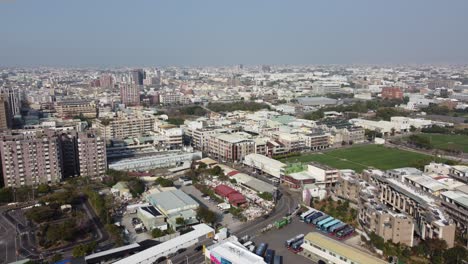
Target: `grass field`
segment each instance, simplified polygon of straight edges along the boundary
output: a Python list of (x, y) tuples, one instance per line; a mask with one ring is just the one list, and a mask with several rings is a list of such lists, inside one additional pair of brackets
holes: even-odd
[(373, 145), (363, 145), (329, 151), (322, 154), (317, 153), (305, 154), (299, 156), (282, 159), (281, 161), (286, 163), (303, 162), (309, 162), (314, 161), (320, 163), (339, 169), (352, 169), (359, 172), (367, 168), (371, 167), (384, 170), (403, 167), (409, 167), (422, 160), (430, 160), (431, 156), (403, 150), (384, 147), (385, 146)]
[(419, 134), (419, 135), (429, 139), (434, 146), (434, 148), (435, 148), (443, 150), (460, 150), (466, 153), (468, 153), (468, 136), (464, 135), (455, 135), (433, 134)]

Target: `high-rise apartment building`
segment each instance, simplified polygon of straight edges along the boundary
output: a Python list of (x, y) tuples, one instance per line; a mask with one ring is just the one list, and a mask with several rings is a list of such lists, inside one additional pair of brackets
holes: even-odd
[(100, 86), (104, 88), (112, 88), (114, 85), (114, 80), (112, 76), (112, 75), (107, 74), (103, 74), (102, 76), (101, 74), (99, 81), (100, 79)]
[(140, 98), (138, 85), (134, 84), (122, 83), (119, 84), (120, 90), (121, 100), (123, 104), (131, 106), (139, 105), (140, 102)]
[(132, 80), (135, 85), (143, 85), (143, 81), (145, 78), (145, 73), (143, 69), (136, 69), (131, 72)]
[(84, 100), (66, 100), (68, 101), (63, 101), (55, 103), (55, 108), (58, 117), (65, 118), (71, 118), (77, 116), (81, 116), (89, 118), (95, 118), (97, 115), (97, 108), (96, 104), (92, 101)]
[(79, 165), (79, 172), (80, 176), (84, 176), (93, 178), (95, 177), (104, 176), (107, 168), (106, 149), (105, 143), (103, 139), (95, 134), (93, 131), (87, 131), (89, 132), (78, 133), (77, 142), (77, 147), (78, 153), (77, 153)]
[(71, 130), (34, 129), (32, 130), (11, 130), (3, 132), (0, 136), (0, 147), (1, 173), (5, 187), (35, 186), (42, 184), (56, 183), (67, 177), (83, 176), (96, 177), (105, 175), (107, 165), (106, 160), (105, 142), (92, 131), (84, 132), (78, 132)]
[(62, 178), (61, 153), (60, 140), (54, 130), (14, 130), (3, 132), (0, 138), (0, 150), (3, 180), (6, 187), (19, 187), (23, 186), (53, 183), (59, 182)]
[(399, 100), (403, 99), (403, 91), (398, 87), (383, 87), (382, 90), (381, 95), (383, 99), (399, 99)]
[(99, 134), (107, 140), (112, 139), (124, 139), (130, 137), (137, 137), (141, 136), (154, 129), (155, 117), (151, 116), (135, 115), (122, 115), (112, 119), (95, 119), (95, 126), (98, 130)]
[(7, 110), (8, 107), (6, 98), (5, 97), (3, 94), (0, 94), (0, 131), (2, 131), (8, 129)]
[(6, 109), (7, 123), (9, 128), (12, 128), (14, 124), (14, 117), (20, 115), (21, 99), (21, 94), (19, 90), (14, 88), (8, 87), (4, 88), (2, 88), (1, 92), (5, 99), (6, 103)]

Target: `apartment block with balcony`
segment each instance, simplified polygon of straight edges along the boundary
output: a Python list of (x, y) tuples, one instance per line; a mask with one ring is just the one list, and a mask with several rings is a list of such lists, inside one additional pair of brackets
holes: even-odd
[(63, 101), (55, 103), (55, 108), (58, 117), (65, 118), (69, 118), (77, 116), (82, 116), (88, 118), (96, 118), (97, 114), (97, 107), (93, 101), (81, 100), (66, 100), (68, 101)]
[(380, 190), (379, 201), (390, 207), (393, 210), (400, 213), (404, 213), (414, 218), (415, 226), (415, 232), (421, 239), (432, 238), (437, 238), (445, 240), (450, 248), (454, 246), (456, 225), (453, 222), (436, 204), (436, 197), (426, 193), (422, 190), (394, 178), (382, 177), (377, 175), (373, 175), (372, 180)]
[(97, 136), (94, 132), (84, 132), (78, 134), (77, 143), (79, 166), (79, 170), (80, 176), (84, 176), (93, 178), (97, 177), (104, 176), (106, 172), (107, 166), (106, 149), (106, 145), (102, 137)]
[(155, 117), (151, 116), (137, 115), (122, 115), (124, 114), (112, 119), (96, 119), (94, 125), (94, 126), (98, 131), (101, 136), (107, 140), (114, 139), (123, 139), (133, 137), (138, 137), (143, 135), (154, 130)]
[(59, 138), (55, 132), (51, 130), (13, 130), (3, 132), (0, 136), (0, 149), (2, 173), (4, 185), (8, 187), (35, 186), (42, 184), (57, 183), (62, 179), (61, 152)]
[(361, 224), (366, 230), (369, 233), (373, 232), (377, 235), (381, 237), (386, 241), (391, 240), (395, 243), (401, 243), (411, 247), (414, 245), (414, 230), (415, 226), (412, 217), (402, 213), (396, 213), (371, 197), (367, 196), (368, 192), (362, 192), (361, 202), (359, 205), (359, 211), (358, 218)]
[(207, 144), (207, 151), (209, 155), (216, 159), (231, 162), (239, 162), (243, 161), (248, 154), (255, 153), (256, 149), (254, 140), (246, 138), (241, 135), (233, 133), (234, 134), (216, 134), (208, 137)]
[(468, 228), (468, 193), (456, 190), (454, 191), (449, 191), (441, 193), (442, 205), (445, 210), (450, 217), (454, 220), (458, 227), (466, 231)]

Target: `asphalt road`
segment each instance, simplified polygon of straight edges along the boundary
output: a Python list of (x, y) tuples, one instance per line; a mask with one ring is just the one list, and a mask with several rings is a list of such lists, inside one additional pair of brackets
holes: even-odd
[[(298, 204), (298, 194), (286, 192), (281, 186), (280, 188), (283, 194), (281, 198), (279, 199), (274, 211), (270, 215), (268, 218), (260, 218), (250, 222), (245, 223), (233, 230), (230, 230), (231, 234), (236, 236), (240, 238), (246, 235), (253, 237), (257, 237), (261, 234), (259, 230), (268, 225), (273, 223), (279, 219), (280, 219), (290, 212), (294, 211), (295, 208)], [(192, 263), (196, 264), (204, 262), (204, 255), (200, 252), (193, 252), (194, 247), (191, 247), (184, 252), (170, 259), (174, 264), (184, 263)], [(200, 244), (211, 245), (204, 243), (198, 243)], [(285, 241), (281, 240), (281, 244)], [(204, 241), (210, 241), (209, 239)]]
[[(35, 244), (34, 228), (28, 225), (21, 209), (11, 210), (5, 206), (0, 209), (0, 253), (0, 264), (14, 262), (14, 261), (26, 258), (37, 259), (44, 259), (57, 253), (61, 254), (65, 257), (71, 257), (71, 253), (76, 244), (71, 245), (41, 252), (36, 251)], [(98, 217), (91, 208), (87, 201), (82, 206), (89, 219), (91, 219), (96, 230), (93, 237), (85, 241), (81, 241), (80, 244), (87, 243), (94, 241), (100, 243), (108, 240), (108, 234), (103, 230), (103, 226), (100, 222)], [(28, 204), (23, 207), (30, 205)]]

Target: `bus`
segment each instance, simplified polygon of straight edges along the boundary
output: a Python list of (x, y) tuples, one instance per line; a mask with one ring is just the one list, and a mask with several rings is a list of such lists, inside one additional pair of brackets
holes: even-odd
[(345, 223), (339, 223), (339, 224), (329, 227), (329, 233), (333, 234), (334, 233), (346, 227), (348, 225)]
[(285, 242), (285, 246), (289, 248), (289, 246), (290, 248), (292, 244), (297, 241), (304, 238), (305, 235), (304, 234), (300, 234), (295, 237), (290, 239)]
[(317, 210), (311, 209), (301, 214), (300, 217), (300, 218), (302, 222), (305, 218), (307, 216), (315, 212)]
[(323, 225), (334, 220), (336, 218), (334, 218), (330, 216), (329, 217), (322, 220), (318, 222), (317, 222), (316, 226), (319, 230), (322, 226)]
[(265, 257), (264, 259), (267, 264), (273, 264), (273, 260), (275, 255), (275, 250), (269, 249), (267, 249), (266, 252)]
[(319, 217), (314, 219), (311, 223), (314, 225), (315, 225), (319, 222), (329, 217), (329, 216), (325, 214)]
[(304, 239), (301, 239), (293, 243), (290, 249), (291, 250), (295, 253), (300, 252), (302, 249), (301, 245), (304, 243)]
[(314, 219), (319, 217), (325, 214), (321, 213), (323, 212), (318, 211), (316, 212), (315, 212), (311, 214), (310, 214), (307, 216), (306, 217), (304, 220), (304, 222), (309, 223)]
[(283, 259), (282, 256), (276, 255), (275, 255), (273, 264), (281, 264), (283, 263)]
[(334, 219), (334, 220), (322, 225), (321, 227), (321, 231), (326, 232), (328, 232), (328, 228), (334, 225), (341, 223), (341, 221), (337, 219)]
[(261, 243), (257, 248), (255, 252), (256, 255), (263, 257), (268, 247), (268, 244), (266, 243)]
[(311, 221), (318, 217), (323, 216), (323, 213), (321, 212), (317, 212), (313, 213), (307, 216), (306, 217), (304, 220), (305, 223), (311, 223)]
[(350, 226), (348, 226), (348, 227), (341, 230), (336, 233), (336, 237), (341, 240), (353, 234), (354, 230), (354, 228)]

